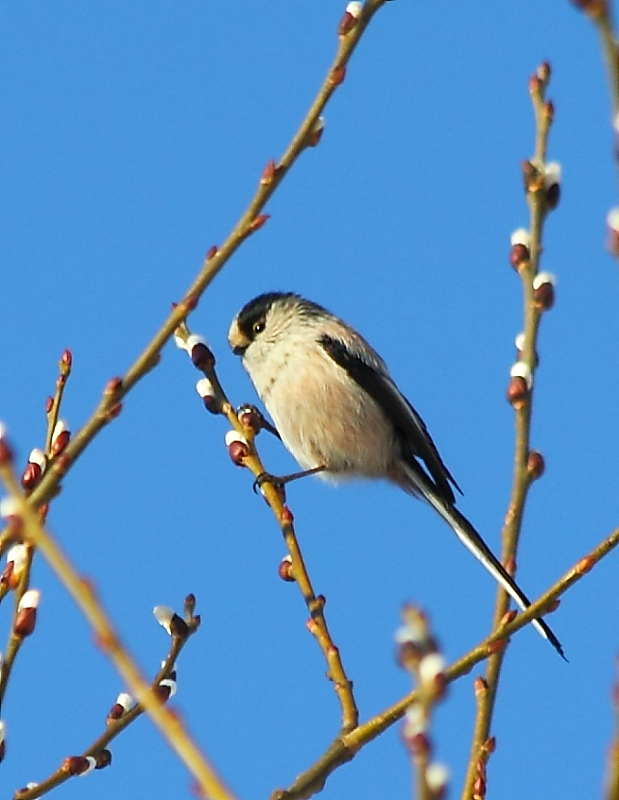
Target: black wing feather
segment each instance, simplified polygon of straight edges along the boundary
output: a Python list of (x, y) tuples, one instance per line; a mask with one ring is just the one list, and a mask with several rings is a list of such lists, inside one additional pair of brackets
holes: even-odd
[(381, 372), (354, 353), (341, 341), (328, 335), (320, 337), (319, 343), (336, 363), (371, 396), (390, 420), (399, 435), (402, 448), (402, 457), (411, 467), (413, 472), (422, 471), (422, 466), (414, 459), (418, 458), (422, 460), (432, 479), (437, 493), (444, 501), (451, 505), (455, 504), (455, 497), (452, 486), (461, 493), (459, 486), (443, 462), (433, 441), (422, 419), (405, 397), (400, 392), (391, 378), (386, 372)]

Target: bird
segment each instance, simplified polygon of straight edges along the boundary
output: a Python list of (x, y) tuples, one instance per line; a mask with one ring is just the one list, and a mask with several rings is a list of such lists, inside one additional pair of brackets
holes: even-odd
[[(261, 294), (245, 304), (232, 321), (228, 333), (228, 340), (233, 353), (239, 356), (284, 445), (304, 470), (301, 475), (313, 473), (333, 482), (351, 478), (385, 479), (411, 495), (428, 503), (523, 611), (531, 605), (530, 601), (467, 518), (457, 509), (455, 491), (463, 494), (444, 462), (422, 418), (398, 388), (382, 358), (354, 328), (321, 306), (292, 292), (270, 292)], [(562, 645), (543, 618), (534, 618), (532, 624), (566, 661)]]

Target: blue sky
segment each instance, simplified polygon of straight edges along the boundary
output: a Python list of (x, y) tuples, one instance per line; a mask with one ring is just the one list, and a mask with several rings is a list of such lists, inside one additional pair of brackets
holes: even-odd
[[(546, 225), (543, 267), (558, 275), (556, 306), (542, 321), (532, 444), (545, 454), (548, 472), (532, 490), (524, 525), (517, 578), (529, 595), (538, 595), (616, 526), (619, 466), (617, 265), (605, 250), (605, 215), (617, 201), (609, 104), (599, 48), (592, 28), (569, 2), (422, 4), (396, 0), (380, 11), (353, 58), (346, 81), (327, 110), (322, 144), (302, 157), (266, 209), (272, 219), (233, 258), (209, 289), (189, 323), (213, 344), (225, 389), (237, 403), (256, 400), (247, 377), (225, 344), (229, 320), (248, 299), (265, 290), (297, 290), (353, 323), (382, 354), (403, 391), (421, 413), (465, 495), (459, 506), (496, 550), (511, 483), (513, 412), (503, 398), (522, 317), (520, 282), (507, 263), (510, 233), (529, 221), (518, 166), (534, 149), (527, 79), (544, 58), (554, 66), (550, 93), (557, 111), (548, 155), (563, 164), (563, 200)], [(57, 361), (66, 346), (75, 358), (63, 413), (74, 431), (87, 420), (107, 379), (127, 369), (192, 280), (209, 245), (222, 242), (249, 201), (266, 161), (281, 155), (321, 82), (334, 52), (342, 3), (100, 3), (5, 2), (0, 10), (2, 122), (0, 129), (0, 236), (3, 270), (0, 324), (1, 412), (22, 461), (44, 439), (44, 398), (53, 391)], [(339, 713), (317, 646), (305, 629), (306, 612), (295, 588), (276, 577), (284, 543), (267, 507), (252, 493), (250, 475), (232, 466), (224, 446), (225, 422), (204, 413), (193, 387), (198, 375), (170, 344), (159, 366), (128, 396), (122, 416), (96, 440), (72, 471), (50, 514), (50, 526), (81, 571), (95, 581), (106, 606), (146, 671), (155, 673), (168, 641), (150, 613), (156, 603), (180, 607), (189, 590), (197, 595), (204, 625), (180, 658), (176, 708), (239, 798), (265, 797), (313, 763), (338, 731)], [(288, 489), (301, 543), (317, 590), (326, 594), (328, 619), (366, 719), (404, 695), (410, 682), (394, 661), (393, 636), (404, 600), (423, 604), (449, 661), (458, 657), (487, 634), (496, 592), (492, 581), (429, 509), (387, 485), (352, 484), (336, 489), (308, 479)], [(588, 797), (600, 788), (614, 717), (609, 698), (619, 637), (615, 607), (616, 553), (567, 594), (551, 622), (571, 662), (565, 665), (532, 629), (519, 633), (509, 650), (493, 730), (499, 745), (489, 764), (490, 797)], [(79, 753), (101, 732), (108, 709), (124, 685), (93, 644), (85, 622), (39, 558), (32, 581), (43, 593), (38, 629), (19, 657), (3, 712), (10, 733), (1, 784), (6, 794), (53, 771), (66, 755)], [(113, 767), (57, 790), (58, 797), (189, 796), (189, 777), (145, 719), (113, 743)], [(395, 727), (329, 780), (322, 798), (410, 797), (410, 765)], [(452, 796), (458, 796), (471, 738), (475, 671), (452, 687), (435, 720), (436, 755), (452, 771)], [(295, 464), (276, 442), (264, 441), (260, 448), (272, 472), (292, 472)]]

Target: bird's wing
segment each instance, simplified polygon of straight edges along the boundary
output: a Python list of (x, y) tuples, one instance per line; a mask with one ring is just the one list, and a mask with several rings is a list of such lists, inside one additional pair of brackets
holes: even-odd
[(375, 362), (371, 364), (361, 356), (361, 352), (375, 352), (367, 345), (356, 353), (339, 339), (325, 334), (320, 338), (319, 343), (333, 360), (357, 383), (372, 397), (392, 423), (400, 439), (403, 460), (408, 461), (414, 473), (424, 471), (414, 458), (419, 458), (424, 464), (433, 482), (436, 493), (451, 506), (455, 501), (452, 485), (461, 493), (459, 486), (443, 462), (433, 441), (422, 419), (412, 406), (401, 393), (388, 373), (381, 359), (377, 355)]

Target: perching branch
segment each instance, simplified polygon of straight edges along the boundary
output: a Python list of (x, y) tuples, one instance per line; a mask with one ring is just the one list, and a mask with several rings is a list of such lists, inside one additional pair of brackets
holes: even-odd
[(204, 341), (200, 337), (191, 334), (184, 323), (177, 329), (175, 337), (178, 345), (187, 351), (194, 365), (206, 377), (197, 384), (205, 406), (211, 413), (220, 413), (227, 418), (233, 429), (226, 438), (231, 459), (237, 466), (248, 468), (257, 479), (267, 479), (260, 482), (260, 491), (271, 509), (281, 529), (289, 555), (280, 566), (280, 575), (283, 579), (297, 584), (310, 614), (307, 628), (316, 639), (327, 662), (327, 677), (332, 681), (341, 706), (343, 733), (353, 730), (358, 724), (358, 712), (354, 696), (352, 683), (345, 672), (339, 651), (331, 636), (324, 613), (325, 598), (314, 591), (294, 528), (292, 512), (285, 503), (285, 491), (267, 472), (256, 449), (255, 438), (264, 425), (263, 419), (253, 407), (242, 407), (237, 414), (227, 397), (215, 372), (215, 357)]

